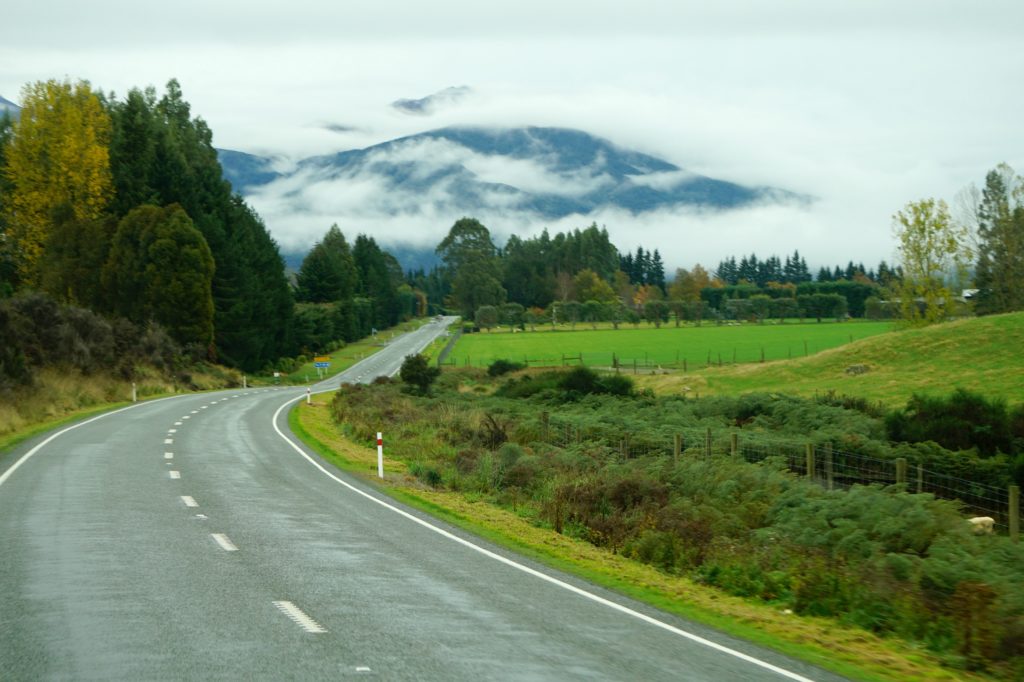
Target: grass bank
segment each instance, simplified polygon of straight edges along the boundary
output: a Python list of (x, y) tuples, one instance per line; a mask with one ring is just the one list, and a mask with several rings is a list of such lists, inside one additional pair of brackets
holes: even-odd
[[(64, 423), (127, 404), (132, 399), (132, 381), (101, 374), (86, 375), (74, 369), (46, 367), (34, 371), (32, 385), (16, 389), (0, 397), (0, 453), (7, 451), (17, 443), (31, 436)], [(138, 366), (135, 384), (139, 400), (195, 390), (211, 390), (226, 387), (236, 380), (234, 371), (208, 365), (205, 369), (189, 371), (186, 385), (152, 368)]]
[[(855, 679), (868, 680), (979, 680), (985, 678), (942, 668), (937, 659), (926, 652), (909, 648), (905, 642), (879, 638), (861, 630), (844, 627), (828, 619), (799, 617), (770, 606), (754, 604), (682, 578), (667, 575), (653, 568), (539, 526), (511, 511), (487, 503), (471, 495), (429, 489), (408, 474), (404, 462), (386, 459), (386, 480), (380, 487), (393, 497), (494, 542), (563, 571), (570, 572), (674, 614), (689, 618)], [(370, 448), (359, 446), (344, 438), (330, 417), (329, 395), (319, 396), (313, 405), (300, 404), (288, 416), (292, 430), (331, 463), (376, 484), (376, 451)]]
[(638, 378), (638, 384), (666, 394), (734, 395), (751, 392), (783, 393), (807, 397), (828, 392), (861, 397), (890, 406), (902, 406), (913, 393), (946, 395), (956, 388), (963, 388), (1014, 404), (1024, 402), (1024, 313), (1009, 314), (961, 320), (919, 329), (909, 329), (873, 336), (808, 357), (785, 361), (717, 368), (712, 367), (689, 372)]

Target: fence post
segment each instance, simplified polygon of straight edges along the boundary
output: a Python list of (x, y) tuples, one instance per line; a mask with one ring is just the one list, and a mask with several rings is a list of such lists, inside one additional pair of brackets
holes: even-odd
[(682, 448), (683, 438), (681, 434), (674, 434), (673, 454), (674, 464), (678, 464), (679, 458), (681, 454)]
[(814, 445), (811, 443), (807, 443), (805, 447), (806, 451), (806, 474), (809, 479), (813, 479), (815, 476), (815, 454)]
[(711, 429), (707, 427), (705, 437), (705, 459), (710, 458), (711, 452), (712, 442), (712, 438)]
[(1019, 507), (1020, 487), (1012, 484), (1009, 488), (1009, 532), (1011, 540), (1015, 543), (1019, 541)]
[(824, 446), (825, 450), (825, 462), (827, 485), (830, 491), (834, 489), (833, 451), (831, 442), (826, 442)]
[(923, 464), (919, 463), (917, 466), (917, 493), (919, 494), (923, 492)]
[(895, 460), (896, 472), (896, 484), (905, 484), (907, 477), (907, 460), (904, 458), (898, 458)]
[(734, 432), (731, 435), (730, 450), (731, 456), (734, 458), (739, 455), (739, 437), (738, 433)]
[(627, 446), (627, 442), (625, 438), (621, 438), (620, 441), (620, 455), (623, 460), (628, 458)]

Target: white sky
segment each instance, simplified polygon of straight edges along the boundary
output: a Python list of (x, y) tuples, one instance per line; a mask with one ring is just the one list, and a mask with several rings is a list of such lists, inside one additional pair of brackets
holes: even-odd
[[(1002, 160), (1024, 171), (1024, 1), (951, 2), (947, 0), (828, 2), (813, 0), (763, 2), (543, 1), (348, 2), (309, 0), (286, 2), (182, 0), (175, 3), (63, 0), (7, 3), (0, 18), (0, 95), (18, 101), (23, 83), (48, 78), (84, 78), (108, 92), (179, 79), (194, 112), (209, 121), (218, 147), (296, 158), (354, 148), (445, 125), (552, 125), (579, 128), (711, 177), (747, 184), (771, 185), (819, 197), (811, 207), (767, 207), (716, 214), (685, 212), (643, 216), (604, 214), (547, 225), (554, 230), (604, 223), (621, 249), (660, 247), (669, 266), (714, 265), (725, 255), (788, 253), (798, 247), (813, 265), (892, 259), (891, 215), (908, 201), (928, 196), (950, 199)], [(260, 207), (272, 233), (287, 250), (308, 248), (336, 218), (346, 233), (369, 232), (385, 243), (402, 238), (434, 244), (452, 223), (448, 216), (429, 216), (438, 224), (411, 226), (402, 216), (326, 210), (300, 216)], [(388, 107), (397, 98), (418, 98), (453, 85), (469, 85), (476, 95), (427, 117), (402, 114)], [(544, 227), (510, 216), (491, 230), (532, 234)], [(328, 132), (324, 124), (352, 125), (354, 132)]]

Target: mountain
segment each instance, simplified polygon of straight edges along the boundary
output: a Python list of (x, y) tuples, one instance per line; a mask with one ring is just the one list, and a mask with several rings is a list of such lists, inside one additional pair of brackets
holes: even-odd
[(0, 116), (2, 116), (4, 112), (8, 112), (14, 120), (18, 119), (20, 114), (21, 108), (15, 103), (0, 96)]
[(579, 130), (538, 127), (505, 128), (447, 127), (391, 140), (373, 146), (303, 159), (286, 172), (276, 172), (274, 160), (226, 150), (219, 152), (225, 175), (264, 218), (285, 254), (305, 254), (333, 222), (347, 234), (368, 233), (391, 250), (407, 249), (400, 261), (406, 267), (430, 267), (433, 249), (456, 219), (472, 215), (489, 227), (498, 242), (512, 234), (532, 234), (545, 227), (557, 230), (587, 226), (594, 221), (608, 226), (614, 238), (632, 249), (641, 237), (637, 230), (642, 225), (678, 225), (685, 218), (748, 207), (807, 203), (808, 197), (772, 187), (751, 187), (694, 173), (658, 157), (617, 146), (610, 141)]
[(400, 99), (391, 103), (392, 107), (404, 113), (420, 115), (429, 115), (438, 109), (455, 103), (473, 93), (472, 89), (467, 86), (459, 86), (457, 87), (450, 87), (428, 96), (417, 99)]
[(218, 149), (217, 152), (224, 176), (231, 184), (234, 191), (243, 195), (253, 188), (270, 183), (283, 175), (271, 169), (274, 160), (233, 150)]
[[(694, 206), (727, 209), (762, 201), (778, 202), (807, 199), (794, 193), (767, 187), (750, 187), (691, 173), (660, 158), (621, 148), (604, 139), (574, 129), (531, 127), (506, 129), (450, 127), (407, 136), (362, 149), (309, 158), (299, 162), (293, 174), (301, 174), (307, 183), (373, 182), (403, 205), (428, 202), (447, 212), (478, 213), (499, 210), (531, 213), (541, 219), (555, 219), (577, 214), (584, 216), (598, 209), (615, 208), (639, 214), (664, 208)], [(236, 152), (221, 151), (226, 176), (236, 188), (254, 189), (284, 176), (269, 170), (269, 160)]]

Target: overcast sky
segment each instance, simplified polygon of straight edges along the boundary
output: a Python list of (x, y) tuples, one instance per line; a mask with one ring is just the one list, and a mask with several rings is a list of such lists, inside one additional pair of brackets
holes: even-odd
[[(443, 125), (552, 125), (579, 128), (711, 177), (747, 184), (772, 185), (819, 198), (808, 207), (763, 207), (716, 214), (685, 212), (633, 216), (605, 214), (548, 226), (557, 229), (604, 222), (621, 249), (660, 246), (670, 267), (716, 263), (723, 256), (757, 251), (762, 257), (799, 248), (813, 264), (892, 259), (891, 215), (910, 200), (931, 196), (952, 200), (956, 192), (1004, 160), (1024, 172), (1024, 1), (698, 2), (515, 1), (355, 2), (296, 0), (289, 2), (40, 0), (6, 4), (0, 20), (0, 94), (18, 102), (23, 83), (47, 78), (84, 78), (105, 91), (123, 93), (132, 86), (162, 85), (176, 76), (194, 110), (212, 126), (216, 146), (293, 159), (368, 145)], [(267, 224), (281, 245), (293, 250), (320, 237), (327, 227), (268, 207)], [(426, 117), (403, 114), (388, 106), (395, 99), (421, 97), (458, 84), (472, 87), (475, 95)], [(345, 233), (368, 232), (387, 242), (399, 238), (405, 228), (381, 215), (359, 224), (342, 211), (337, 217)], [(542, 226), (510, 221), (495, 231), (537, 232)], [(451, 222), (408, 236), (414, 241), (445, 233)], [(350, 132), (331, 132), (327, 125), (350, 127)]]

